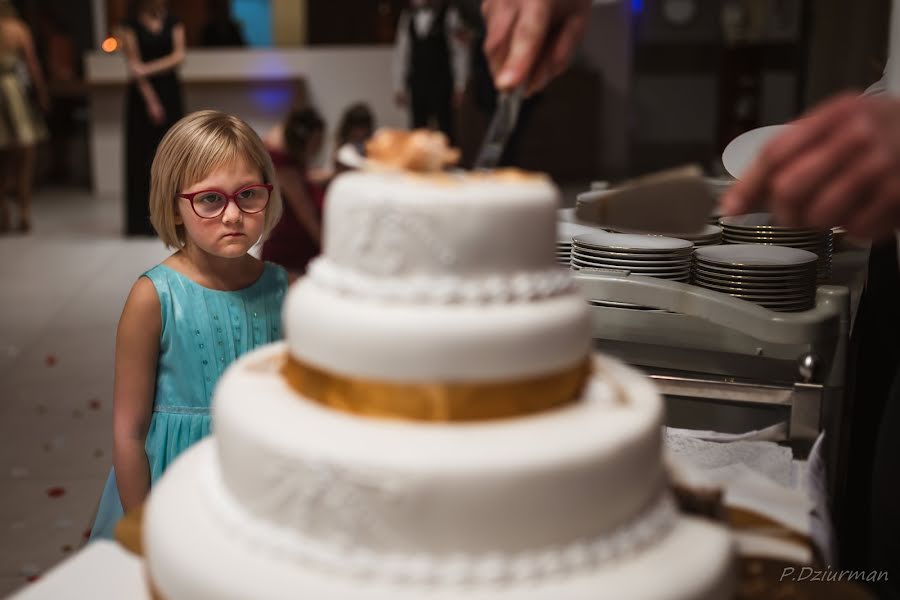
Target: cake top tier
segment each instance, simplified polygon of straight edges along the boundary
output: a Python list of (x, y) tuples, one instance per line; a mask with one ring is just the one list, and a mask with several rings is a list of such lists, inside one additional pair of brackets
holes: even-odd
[(554, 255), (557, 190), (548, 179), (540, 175), (511, 170), (488, 173), (380, 171), (351, 172), (338, 177), (329, 189), (326, 204), (324, 239), (324, 258), (333, 266), (366, 276), (398, 278), (445, 277), (479, 278), (548, 271), (557, 268)]

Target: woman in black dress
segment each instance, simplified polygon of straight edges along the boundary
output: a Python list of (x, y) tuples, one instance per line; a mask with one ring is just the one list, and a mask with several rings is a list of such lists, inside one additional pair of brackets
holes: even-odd
[(185, 54), (185, 34), (183, 25), (167, 11), (165, 0), (135, 0), (128, 19), (122, 23), (120, 34), (124, 54), (131, 79), (127, 92), (125, 111), (125, 181), (126, 235), (155, 235), (147, 214), (150, 183), (150, 168), (157, 146), (168, 129), (184, 115), (181, 86), (176, 69), (183, 62)]

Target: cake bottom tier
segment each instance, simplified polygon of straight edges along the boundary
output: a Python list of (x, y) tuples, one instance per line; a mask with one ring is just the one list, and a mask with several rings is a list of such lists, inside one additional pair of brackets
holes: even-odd
[(369, 578), (352, 577), (338, 570), (324, 571), (255, 545), (224, 523), (209, 504), (209, 485), (217, 471), (215, 439), (207, 439), (187, 451), (173, 465), (151, 494), (144, 521), (144, 543), (149, 575), (164, 600), (335, 598), (350, 600), (408, 600), (430, 598), (449, 600), (598, 600), (603, 598), (638, 600), (717, 600), (731, 598), (734, 591), (733, 550), (730, 536), (723, 528), (691, 518), (680, 518), (658, 540), (621, 559), (562, 574), (548, 573), (545, 577), (460, 585), (437, 583), (407, 583), (381, 580), (376, 572)]

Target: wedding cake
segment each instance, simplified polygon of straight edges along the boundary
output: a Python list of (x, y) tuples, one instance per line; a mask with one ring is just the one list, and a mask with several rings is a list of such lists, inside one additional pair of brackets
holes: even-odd
[(669, 495), (661, 457), (662, 400), (647, 379), (612, 359), (592, 354), (589, 315), (568, 274), (554, 264), (556, 189), (545, 177), (514, 171), (484, 173), (426, 173), (384, 169), (341, 175), (327, 195), (323, 254), (290, 290), (283, 310), (287, 340), (247, 354), (226, 372), (216, 390), (213, 405), (214, 435), (182, 455), (154, 488), (145, 511), (144, 544), (150, 581), (164, 599), (284, 598), (386, 600), (434, 598), (478, 600), (599, 599), (718, 600), (732, 596), (733, 558), (730, 536), (717, 526), (679, 515)]

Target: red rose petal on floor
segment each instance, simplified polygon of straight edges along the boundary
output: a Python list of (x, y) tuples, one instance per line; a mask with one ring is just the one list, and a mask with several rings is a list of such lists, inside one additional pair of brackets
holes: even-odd
[(57, 357), (53, 354), (47, 354), (45, 358), (45, 362), (46, 366), (50, 367), (54, 366), (57, 362)]
[(55, 498), (62, 497), (66, 492), (65, 488), (61, 486), (57, 486), (46, 489), (46, 494), (51, 498)]
[(98, 410), (101, 408), (101, 404), (100, 400), (96, 399), (91, 399), (88, 404), (90, 409), (94, 410)]
[(91, 533), (91, 529), (87, 529), (82, 532), (82, 537), (84, 540), (88, 540), (90, 537)]
[(30, 583), (37, 581), (40, 577), (40, 576), (41, 575), (37, 574), (35, 575), (31, 575), (27, 577), (26, 576), (26, 581)]

